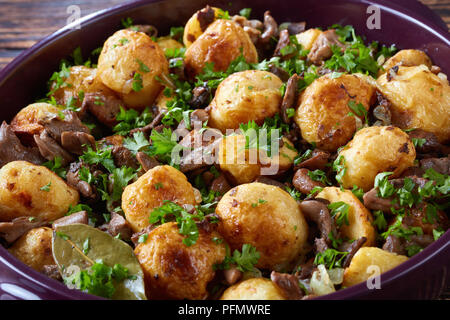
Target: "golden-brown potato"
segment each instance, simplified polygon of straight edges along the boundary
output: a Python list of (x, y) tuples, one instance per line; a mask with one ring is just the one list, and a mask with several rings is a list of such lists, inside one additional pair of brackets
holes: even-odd
[(186, 176), (178, 170), (170, 166), (165, 165), (158, 166), (148, 171), (135, 182), (126, 187), (122, 195), (122, 208), (125, 214), (127, 220), (134, 231), (137, 232), (142, 230), (149, 225), (149, 217), (152, 210), (163, 205), (164, 200), (171, 201), (179, 205), (188, 204), (195, 205), (196, 203), (193, 187), (187, 180)]
[(157, 106), (159, 111), (163, 110), (161, 109), (166, 109), (167, 111), (167, 102), (168, 102), (173, 99), (174, 94), (168, 97), (164, 92), (164, 90), (158, 94), (158, 95), (154, 103), (155, 106)]
[(247, 280), (240, 282), (226, 289), (220, 299), (221, 300), (286, 300), (280, 289), (270, 280), (266, 278), (252, 278)]
[(158, 227), (150, 232), (146, 241), (138, 245), (135, 250), (135, 254), (139, 261), (144, 272), (147, 294), (150, 299), (204, 299), (207, 294), (206, 286), (213, 279), (215, 272), (213, 268), (214, 265), (222, 262), (226, 254), (225, 243), (218, 244), (211, 240), (215, 237), (221, 237), (216, 231), (209, 233), (200, 227), (199, 230), (199, 236), (195, 244), (188, 247), (183, 242), (184, 236), (179, 233), (177, 223), (173, 222), (169, 222)]
[[(194, 41), (201, 35), (202, 35), (203, 31), (200, 26), (200, 24), (197, 18), (198, 11), (189, 19), (184, 28), (183, 41), (185, 46), (187, 47), (191, 46)], [(221, 9), (214, 7), (210, 8), (214, 10), (215, 15), (215, 19), (217, 19), (221, 10)]]
[(249, 70), (235, 73), (226, 78), (218, 87), (214, 97), (210, 104), (210, 119), (208, 123), (211, 127), (218, 129), (225, 133), (227, 129), (237, 129), (241, 123), (247, 123), (252, 120), (259, 124), (263, 123), (265, 118), (273, 116), (280, 111), (281, 98), (282, 100), (280, 89), (283, 83), (277, 76), (269, 72), (256, 70)]
[(35, 165), (25, 161), (14, 161), (7, 164), (0, 169), (0, 221), (10, 221), (15, 218), (23, 216), (27, 216), (38, 217), (44, 220), (52, 221), (61, 217), (67, 212), (70, 205), (74, 206), (78, 203), (79, 195), (77, 191), (66, 184), (66, 182), (53, 172), (43, 166)]
[(52, 235), (53, 233), (51, 228), (43, 227), (36, 228), (29, 231), (18, 239), (8, 251), (17, 258), (24, 263), (40, 273), (45, 265), (53, 265), (55, 264), (52, 253)]
[(311, 49), (313, 44), (318, 37), (322, 32), (321, 30), (312, 28), (307, 30), (296, 35), (297, 40), (299, 44), (301, 44), (303, 49), (307, 50)]
[(383, 64), (383, 68), (379, 72), (379, 76), (384, 73), (388, 71), (388, 70), (396, 65), (408, 67), (413, 66), (425, 65), (429, 68), (431, 68), (432, 64), (431, 60), (426, 53), (420, 50), (410, 49), (405, 50), (401, 50), (394, 55), (390, 58)]
[(399, 67), (397, 74), (388, 82), (387, 73), (385, 73), (376, 80), (380, 91), (391, 102), (392, 124), (393, 124), (403, 129), (418, 128), (435, 134), (440, 142), (443, 143), (450, 141), (450, 87), (447, 80), (444, 80), (434, 74), (425, 66), (421, 65), (416, 67)]
[(35, 103), (29, 105), (18, 112), (15, 116), (11, 122), (11, 127), (19, 136), (31, 141), (33, 135), (38, 134), (38, 135), (45, 129), (38, 121), (42, 120), (47, 117), (57, 115), (60, 110), (56, 106), (46, 103)]
[(201, 73), (206, 63), (214, 63), (214, 71), (225, 71), (228, 67), (230, 63), (242, 54), (247, 62), (255, 64), (258, 60), (258, 55), (255, 47), (248, 35), (238, 24), (230, 20), (225, 20), (219, 19), (212, 23), (205, 31), (187, 50), (185, 56), (185, 64), (188, 75), (192, 78), (197, 74)]
[(260, 258), (256, 266), (260, 268), (277, 269), (285, 267), (302, 252), (305, 243), (308, 235), (308, 227), (304, 217), (296, 201), (285, 191), (278, 187), (260, 183), (250, 183), (237, 186), (226, 193), (217, 205), (216, 212), (221, 219), (218, 230), (226, 240), (232, 250), (236, 249), (240, 251), (244, 244), (252, 244), (260, 254)]
[(168, 49), (172, 49), (183, 48), (183, 45), (179, 42), (167, 36), (168, 37), (161, 37), (157, 39), (157, 43), (160, 48), (165, 52)]
[(352, 259), (349, 267), (345, 269), (343, 284), (346, 287), (354, 285), (367, 280), (371, 276), (373, 276), (374, 270), (370, 269), (371, 266), (377, 266), (381, 274), (391, 269), (408, 260), (408, 257), (389, 252), (376, 247), (364, 247), (359, 249)]
[(168, 73), (168, 63), (163, 51), (149, 36), (144, 33), (128, 30), (119, 30), (106, 40), (99, 58), (97, 76), (105, 85), (119, 94), (127, 106), (140, 110), (152, 104), (162, 87), (162, 84), (156, 79), (163, 73)]
[[(352, 137), (356, 129), (356, 123), (355, 116), (349, 115), (352, 111), (347, 104), (353, 100), (356, 104), (361, 103), (367, 111), (368, 110), (374, 97), (375, 87), (365, 80), (365, 78), (357, 75), (342, 74), (339, 78), (332, 79), (328, 74), (317, 79), (303, 91), (299, 98), (297, 111), (294, 120), (301, 129), (302, 137), (309, 143), (316, 143), (319, 148), (329, 151), (335, 151), (341, 146), (346, 144)], [(360, 119), (364, 121), (364, 116)]]
[(342, 190), (337, 187), (326, 187), (315, 197), (320, 198), (327, 199), (330, 203), (339, 202), (343, 202), (349, 205), (348, 218), (349, 225), (343, 224), (340, 228), (342, 235), (350, 239), (354, 239), (356, 240), (362, 237), (366, 237), (366, 241), (363, 246), (371, 246), (375, 245), (375, 239), (376, 233), (372, 224), (373, 218), (371, 213), (350, 190)]
[(345, 167), (345, 171), (342, 177), (342, 185), (346, 188), (351, 188), (355, 185), (366, 191), (370, 190), (373, 186), (375, 178), (378, 173), (389, 171), (394, 173), (391, 177), (397, 177), (407, 168), (413, 165), (416, 154), (414, 146), (411, 140), (407, 134), (399, 128), (391, 126), (374, 126), (360, 129), (355, 135), (352, 141), (340, 151), (339, 156), (343, 156)]
[(244, 135), (239, 134), (237, 135), (231, 135), (223, 138), (219, 146), (219, 155), (218, 159), (221, 170), (227, 173), (227, 176), (237, 184), (248, 183), (254, 181), (258, 176), (263, 175), (269, 176), (278, 174), (287, 170), (291, 167), (295, 158), (298, 154), (293, 145), (287, 138), (283, 137), (283, 145), (278, 151), (273, 153), (270, 158), (265, 151), (253, 148), (245, 149), (246, 141)]
[[(76, 99), (73, 102), (76, 107), (81, 107), (82, 101), (77, 100), (80, 92), (84, 92), (84, 94), (98, 92), (102, 93), (106, 96), (113, 95), (115, 94), (96, 77), (97, 69), (89, 68), (85, 66), (74, 66), (70, 68), (69, 77), (65, 79), (64, 84), (60, 88), (55, 90), (52, 96), (54, 96), (59, 105), (66, 105), (71, 98)], [(54, 82), (50, 88), (54, 88), (55, 84)]]

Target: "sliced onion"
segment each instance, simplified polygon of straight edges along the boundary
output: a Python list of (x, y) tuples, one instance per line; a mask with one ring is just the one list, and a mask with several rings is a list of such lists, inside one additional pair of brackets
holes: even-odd
[(313, 293), (318, 296), (323, 295), (325, 295), (336, 291), (333, 284), (324, 265), (319, 265), (318, 267), (318, 271), (315, 271), (312, 276), (310, 282), (310, 286), (312, 290)]
[(344, 273), (344, 269), (342, 268), (336, 268), (328, 270), (327, 271), (327, 272), (331, 281), (334, 285), (341, 284), (343, 281)]

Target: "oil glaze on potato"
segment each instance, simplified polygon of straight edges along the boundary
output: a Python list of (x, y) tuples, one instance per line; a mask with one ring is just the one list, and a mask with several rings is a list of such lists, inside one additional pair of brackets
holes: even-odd
[(307, 30), (296, 35), (297, 40), (300, 45), (301, 45), (303, 49), (307, 50), (311, 49), (315, 41), (322, 32), (321, 30), (312, 28)]
[(60, 110), (56, 106), (46, 103), (35, 103), (29, 105), (18, 112), (15, 116), (11, 122), (11, 126), (14, 131), (20, 136), (26, 136), (26, 140), (33, 140), (33, 134), (40, 134), (45, 128), (38, 122), (47, 117), (57, 115)]
[(176, 49), (183, 48), (183, 45), (179, 42), (175, 40), (170, 37), (161, 37), (157, 39), (157, 43), (160, 48), (165, 52), (168, 49)]
[(342, 183), (345, 188), (351, 188), (355, 185), (366, 191), (370, 190), (373, 186), (376, 175), (382, 172), (393, 172), (392, 177), (397, 177), (407, 168), (413, 165), (416, 154), (414, 146), (407, 133), (396, 127), (390, 126), (372, 126), (358, 131), (351, 142), (340, 151), (339, 156), (343, 156), (345, 163), (345, 172), (342, 178)]
[(14, 161), (7, 164), (0, 169), (0, 221), (10, 221), (15, 218), (23, 216), (37, 217), (49, 221), (55, 220), (63, 216), (67, 212), (70, 205), (74, 206), (78, 203), (79, 195), (77, 191), (66, 184), (66, 182), (53, 172), (43, 166), (35, 165), (25, 161)]
[[(106, 40), (99, 58), (97, 76), (106, 86), (118, 93), (127, 106), (137, 109), (143, 109), (147, 106), (151, 105), (162, 88), (162, 84), (156, 79), (163, 73), (168, 74), (168, 63), (163, 51), (149, 36), (144, 33), (128, 30), (119, 30)], [(140, 82), (136, 77), (142, 78), (142, 89), (137, 91), (133, 89), (133, 81), (135, 84)]]
[(52, 235), (53, 233), (51, 228), (43, 227), (39, 227), (31, 230), (18, 239), (8, 251), (17, 258), (24, 263), (40, 273), (45, 265), (53, 265), (55, 264), (52, 252)]
[(220, 299), (221, 300), (286, 300), (280, 289), (270, 280), (266, 278), (252, 278), (247, 280), (240, 282), (226, 289)]
[(239, 134), (225, 137), (222, 140), (219, 147), (219, 155), (218, 159), (221, 170), (227, 173), (228, 177), (234, 182), (238, 184), (253, 182), (259, 175), (276, 175), (289, 169), (292, 165), (295, 158), (298, 154), (293, 145), (287, 138), (283, 137), (283, 145), (278, 152), (273, 154), (269, 157), (265, 151), (261, 150), (245, 148), (246, 142), (244, 135)]
[(134, 231), (137, 232), (142, 230), (149, 225), (149, 218), (152, 210), (163, 205), (164, 200), (171, 201), (179, 205), (187, 204), (196, 205), (194, 191), (191, 185), (187, 180), (186, 176), (178, 170), (170, 166), (165, 165), (155, 167), (144, 174), (135, 182), (126, 187), (122, 195), (122, 208), (125, 214), (127, 220)]
[(345, 269), (344, 275), (343, 286), (351, 286), (367, 280), (369, 277), (374, 275), (371, 266), (375, 266), (379, 268), (381, 274), (391, 269), (408, 260), (408, 257), (385, 251), (377, 247), (364, 247), (359, 249), (352, 259), (349, 267)]
[(303, 92), (299, 97), (298, 106), (294, 120), (301, 129), (302, 136), (308, 143), (316, 143), (319, 148), (329, 151), (335, 151), (341, 146), (346, 144), (352, 137), (356, 129), (356, 122), (354, 116), (348, 115), (352, 111), (347, 104), (353, 100), (356, 104), (361, 103), (367, 111), (368, 110), (374, 97), (375, 87), (368, 82), (361, 76), (344, 74), (339, 77), (334, 79), (327, 75), (317, 79), (308, 87)]
[(432, 64), (431, 60), (426, 53), (420, 50), (408, 49), (406, 50), (401, 50), (394, 55), (385, 62), (382, 69), (380, 69), (379, 75), (380, 75), (386, 72), (391, 68), (395, 66), (402, 66), (406, 67), (424, 65), (431, 69)]
[(147, 294), (150, 299), (203, 299), (207, 296), (206, 286), (213, 278), (215, 273), (213, 266), (223, 261), (225, 257), (226, 251), (224, 243), (219, 244), (211, 240), (216, 237), (221, 238), (217, 232), (206, 232), (203, 228), (199, 227), (199, 237), (195, 244), (188, 247), (183, 242), (184, 236), (179, 233), (179, 229), (176, 222), (168, 222), (158, 227), (150, 232), (146, 241), (138, 245), (135, 250), (135, 254), (139, 261), (144, 272), (147, 290)]
[(250, 183), (237, 186), (226, 193), (217, 205), (216, 212), (221, 219), (218, 231), (225, 239), (232, 250), (236, 249), (240, 251), (244, 244), (252, 244), (261, 255), (256, 268), (279, 269), (286, 266), (301, 253), (308, 234), (308, 227), (303, 215), (296, 201), (286, 192), (278, 187), (260, 183)]
[(375, 244), (375, 239), (376, 233), (372, 224), (373, 218), (371, 212), (367, 210), (357, 197), (349, 190), (342, 190), (337, 187), (326, 187), (315, 197), (320, 198), (327, 199), (330, 203), (339, 202), (343, 202), (349, 205), (348, 220), (350, 225), (343, 224), (340, 228), (342, 235), (347, 238), (356, 240), (362, 237), (367, 237), (364, 246), (371, 246)]
[(185, 56), (185, 60), (186, 70), (189, 76), (193, 78), (197, 74), (201, 73), (206, 63), (214, 63), (214, 71), (225, 71), (228, 67), (230, 63), (242, 54), (247, 62), (252, 63), (258, 62), (258, 55), (255, 47), (248, 35), (238, 24), (230, 20), (225, 20), (219, 19), (208, 26), (204, 33), (199, 36), (192, 45), (188, 47)]
[(397, 74), (389, 81), (385, 73), (376, 80), (380, 91), (391, 102), (392, 124), (404, 129), (418, 128), (435, 134), (441, 143), (450, 141), (450, 87), (447, 80), (443, 80), (433, 73), (425, 66), (422, 65), (417, 67), (399, 67)]
[(216, 128), (225, 133), (226, 129), (232, 129), (239, 128), (239, 124), (243, 123), (247, 123), (252, 120), (261, 125), (265, 118), (273, 116), (280, 111), (281, 98), (280, 88), (283, 83), (277, 76), (267, 71), (248, 70), (235, 73), (226, 78), (218, 87), (215, 95), (210, 105), (210, 119), (208, 123), (211, 127)]

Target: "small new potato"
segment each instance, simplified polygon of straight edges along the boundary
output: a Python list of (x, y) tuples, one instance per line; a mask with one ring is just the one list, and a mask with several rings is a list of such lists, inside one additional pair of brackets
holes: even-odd
[(284, 83), (274, 74), (266, 71), (252, 70), (249, 70), (235, 73), (226, 78), (218, 87), (213, 100), (210, 105), (210, 119), (208, 124), (212, 127), (221, 130), (224, 134), (227, 129), (237, 129), (241, 123), (248, 123), (251, 119), (260, 125), (263, 123), (265, 118), (273, 116), (280, 111), (281, 97), (280, 87)]
[(25, 216), (36, 217), (48, 221), (53, 221), (63, 216), (67, 212), (70, 205), (74, 206), (78, 203), (79, 197), (78, 191), (67, 185), (65, 181), (52, 171), (43, 166), (35, 165), (25, 161), (14, 161), (7, 164), (0, 169), (0, 221), (10, 221), (15, 218)]
[[(199, 10), (189, 19), (184, 28), (183, 41), (184, 45), (187, 47), (191, 46), (194, 41), (200, 36), (203, 34), (204, 30), (202, 30), (199, 22), (197, 18), (198, 12), (201, 10)], [(217, 19), (221, 11), (222, 10), (216, 7), (211, 7), (212, 10), (214, 10), (215, 15), (214, 19)]]
[(270, 280), (266, 278), (252, 278), (247, 280), (240, 282), (226, 289), (219, 300), (286, 300), (280, 289)]
[[(356, 115), (349, 115), (349, 113), (356, 113), (348, 107), (351, 100), (357, 105), (361, 103), (367, 112), (374, 98), (375, 86), (368, 82), (364, 76), (344, 74), (333, 80), (328, 74), (317, 79), (303, 91), (298, 100), (298, 107), (294, 119), (301, 130), (302, 137), (309, 143), (315, 143), (321, 149), (332, 152), (337, 150), (340, 146), (345, 145), (352, 137), (356, 129)], [(359, 118), (364, 122), (364, 117)]]
[(236, 23), (230, 20), (225, 20), (219, 19), (209, 25), (203, 34), (199, 36), (192, 45), (188, 47), (185, 56), (185, 61), (186, 71), (190, 78), (194, 78), (197, 74), (201, 73), (206, 63), (214, 63), (214, 71), (225, 71), (231, 62), (237, 58), (242, 54), (248, 63), (254, 63), (258, 62), (258, 55), (255, 47), (247, 33)]
[(349, 267), (345, 269), (343, 282), (343, 286), (348, 287), (367, 280), (369, 277), (374, 275), (374, 270), (372, 266), (377, 266), (382, 274), (383, 273), (395, 267), (408, 260), (408, 257), (385, 251), (377, 247), (364, 247), (359, 249), (352, 259)]
[(122, 208), (125, 214), (126, 219), (129, 223), (134, 232), (139, 232), (149, 225), (149, 218), (152, 210), (163, 205), (164, 200), (172, 201), (180, 206), (186, 204), (195, 205), (196, 203), (194, 191), (192, 186), (188, 181), (185, 175), (177, 169), (167, 165), (163, 165), (155, 167), (144, 174), (135, 182), (126, 187), (122, 195)]
[(375, 245), (376, 232), (372, 224), (373, 218), (371, 212), (367, 209), (364, 206), (358, 198), (349, 190), (342, 190), (337, 187), (325, 187), (316, 197), (328, 200), (330, 203), (339, 202), (343, 202), (349, 205), (348, 218), (349, 225), (347, 225), (344, 222), (340, 228), (342, 235), (350, 239), (356, 240), (362, 237), (366, 237), (366, 241), (363, 246), (371, 246)]
[(400, 66), (409, 67), (413, 66), (426, 65), (429, 69), (433, 65), (431, 60), (426, 53), (420, 50), (410, 49), (401, 50), (394, 55), (385, 62), (379, 72), (378, 76), (386, 72), (391, 68), (397, 65)]
[(298, 43), (302, 45), (302, 49), (306, 50), (310, 50), (312, 47), (315, 41), (318, 37), (323, 31), (316, 29), (312, 28), (307, 30), (296, 35), (296, 36)]
[(380, 91), (391, 103), (392, 124), (403, 129), (417, 128), (435, 134), (440, 143), (446, 143), (450, 141), (450, 87), (447, 80), (444, 80), (433, 74), (425, 65), (413, 67), (399, 67), (397, 74), (396, 73), (389, 82), (386, 73), (381, 76), (376, 80)]
[(145, 242), (138, 245), (135, 250), (135, 254), (139, 261), (144, 272), (147, 294), (150, 299), (204, 299), (207, 295), (207, 285), (215, 276), (214, 265), (220, 263), (224, 260), (226, 253), (225, 243), (216, 243), (212, 239), (221, 237), (218, 233), (214, 231), (210, 233), (199, 227), (199, 236), (195, 244), (187, 247), (183, 242), (184, 236), (179, 233), (179, 229), (176, 222), (168, 222), (158, 227), (150, 232)]
[(304, 217), (296, 201), (285, 191), (278, 187), (261, 183), (250, 183), (237, 186), (226, 193), (218, 203), (216, 211), (220, 218), (218, 231), (225, 239), (232, 250), (242, 250), (243, 244), (251, 244), (261, 254), (256, 267), (265, 269), (278, 270), (287, 266), (303, 251), (308, 235), (308, 227)]
[[(81, 107), (82, 99), (78, 99), (81, 91), (85, 94), (97, 92), (102, 93), (106, 96), (114, 95), (113, 91), (107, 87), (96, 77), (97, 73), (97, 69), (91, 68), (84, 66), (74, 66), (70, 68), (69, 77), (64, 80), (65, 84), (56, 89), (52, 95), (57, 100), (58, 104), (65, 105), (69, 102), (69, 99), (76, 99), (72, 102), (77, 108)], [(54, 81), (50, 86), (53, 90), (55, 86), (55, 82)]]
[(416, 154), (414, 146), (408, 135), (402, 130), (396, 127), (390, 126), (374, 126), (360, 129), (355, 135), (352, 141), (341, 150), (338, 157), (343, 157), (343, 161), (346, 168), (341, 180), (344, 187), (350, 189), (355, 185), (367, 191), (373, 187), (375, 178), (378, 173), (385, 172), (393, 172), (392, 177), (397, 177), (407, 168), (413, 166)]
[(42, 120), (47, 117), (52, 117), (58, 114), (61, 110), (55, 106), (47, 103), (35, 103), (29, 105), (18, 112), (15, 116), (11, 122), (11, 127), (15, 133), (19, 135), (21, 138), (23, 137), (28, 140), (32, 141), (35, 134), (39, 135), (45, 128), (38, 122)]
[(183, 45), (179, 42), (167, 36), (168, 37), (161, 37), (157, 39), (157, 43), (160, 48), (165, 52), (168, 49), (176, 49), (183, 48)]
[(35, 228), (29, 231), (18, 239), (8, 251), (21, 261), (40, 273), (45, 265), (56, 265), (52, 253), (52, 229), (47, 227), (41, 227), (39, 228)]
[(162, 88), (162, 84), (156, 79), (163, 74), (168, 74), (168, 62), (163, 51), (149, 36), (144, 33), (130, 30), (119, 30), (106, 40), (99, 58), (97, 76), (105, 85), (116, 92), (120, 96), (127, 106), (135, 109), (142, 110), (147, 106), (151, 105)]

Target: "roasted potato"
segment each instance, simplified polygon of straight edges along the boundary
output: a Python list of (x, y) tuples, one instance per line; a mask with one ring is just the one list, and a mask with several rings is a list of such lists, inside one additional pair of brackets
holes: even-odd
[(210, 105), (210, 119), (208, 124), (212, 127), (221, 130), (224, 134), (227, 129), (237, 129), (241, 123), (247, 123), (252, 120), (259, 124), (263, 123), (265, 118), (273, 116), (280, 111), (281, 98), (282, 100), (280, 89), (283, 83), (277, 76), (267, 71), (249, 70), (235, 73), (226, 78), (218, 87), (213, 100)]
[(163, 74), (168, 74), (168, 62), (163, 51), (149, 36), (144, 33), (130, 30), (119, 30), (106, 40), (99, 58), (97, 76), (101, 82), (114, 91), (120, 96), (127, 106), (140, 110), (152, 104), (158, 94), (162, 88), (162, 84), (156, 79)]
[(122, 195), (122, 208), (125, 214), (126, 219), (129, 223), (134, 232), (139, 232), (149, 225), (149, 217), (152, 210), (163, 205), (164, 200), (171, 201), (179, 205), (188, 204), (195, 205), (196, 203), (193, 187), (187, 180), (186, 176), (178, 170), (168, 165), (158, 166), (148, 171), (135, 182), (126, 187)]
[[(361, 103), (367, 111), (368, 110), (374, 97), (375, 87), (362, 77), (354, 74), (350, 75), (344, 74), (333, 80), (328, 74), (317, 79), (303, 91), (298, 100), (298, 107), (294, 119), (301, 130), (302, 136), (308, 143), (316, 143), (319, 148), (328, 151), (335, 151), (341, 146), (346, 144), (352, 137), (356, 129), (356, 116), (349, 115), (350, 111), (354, 113), (349, 107), (349, 102), (353, 100), (356, 104)], [(364, 120), (364, 116), (359, 119)]]
[(222, 171), (226, 172), (229, 178), (238, 184), (253, 182), (258, 176), (263, 175), (269, 176), (278, 174), (287, 170), (291, 167), (295, 158), (298, 154), (293, 145), (287, 138), (283, 137), (283, 145), (278, 151), (269, 157), (265, 151), (253, 148), (249, 149), (245, 149), (246, 141), (244, 134), (226, 136), (222, 140), (219, 147), (219, 164)]
[(296, 36), (298, 43), (302, 45), (302, 48), (306, 50), (310, 50), (311, 49), (313, 44), (318, 37), (322, 32), (321, 30), (312, 28), (311, 29), (305, 30), (305, 31), (298, 34)]
[(374, 126), (360, 129), (355, 135), (352, 141), (340, 151), (338, 157), (342, 156), (345, 169), (342, 179), (342, 183), (345, 188), (351, 188), (355, 185), (366, 191), (370, 190), (373, 186), (376, 175), (381, 172), (392, 171), (393, 173), (392, 177), (397, 177), (408, 167), (413, 166), (416, 154), (414, 146), (407, 133), (396, 127), (390, 126)]
[(395, 66), (402, 66), (407, 67), (423, 65), (428, 66), (426, 67), (431, 68), (432, 64), (431, 60), (426, 53), (420, 50), (410, 49), (405, 50), (401, 50), (394, 55), (385, 62), (379, 72), (379, 76), (387, 71), (391, 68)]
[(349, 267), (345, 269), (344, 275), (343, 286), (351, 286), (367, 280), (371, 276), (373, 276), (373, 271), (367, 268), (371, 266), (376, 266), (380, 268), (380, 274), (385, 272), (408, 260), (408, 257), (385, 251), (377, 247), (364, 247), (359, 249), (352, 259)]
[(270, 280), (266, 278), (252, 278), (247, 280), (240, 282), (226, 289), (219, 300), (286, 300), (280, 289)]
[(199, 227), (199, 236), (195, 244), (187, 247), (183, 242), (184, 236), (179, 233), (179, 229), (176, 222), (169, 222), (158, 227), (150, 232), (146, 241), (138, 245), (135, 250), (135, 254), (139, 261), (144, 272), (145, 279), (148, 297), (152, 299), (204, 299), (207, 295), (206, 285), (213, 279), (215, 273), (213, 266), (223, 261), (226, 254), (225, 243), (217, 244), (212, 239), (221, 235), (214, 231), (210, 233)]
[(377, 79), (378, 88), (386, 98), (391, 102), (392, 124), (404, 129), (418, 128), (435, 134), (438, 139), (441, 143), (446, 143), (450, 141), (450, 87), (447, 80), (444, 80), (434, 74), (425, 66), (421, 65), (416, 67), (399, 67), (397, 74), (390, 78), (387, 72)]
[(107, 87), (96, 77), (97, 69), (91, 68), (84, 66), (74, 66), (70, 68), (69, 77), (64, 80), (64, 84), (57, 89), (55, 88), (56, 84), (54, 81), (51, 85), (51, 89), (56, 91), (52, 95), (60, 105), (67, 105), (70, 99), (76, 99), (72, 101), (77, 108), (81, 107), (82, 99), (78, 99), (81, 91), (85, 94), (98, 92), (103, 93), (105, 96), (114, 95), (113, 91)]
[(15, 218), (23, 216), (37, 217), (48, 221), (52, 221), (61, 217), (67, 212), (70, 205), (74, 206), (78, 203), (79, 197), (78, 191), (67, 185), (66, 182), (53, 172), (43, 166), (35, 165), (25, 161), (14, 161), (7, 164), (0, 169), (0, 221), (10, 221)]
[(29, 231), (18, 239), (8, 251), (17, 258), (24, 263), (40, 273), (45, 265), (55, 265), (52, 253), (52, 235), (53, 233), (51, 228), (43, 227), (35, 228)]
[(203, 34), (199, 36), (192, 45), (188, 47), (185, 56), (185, 63), (187, 74), (192, 78), (197, 74), (201, 73), (206, 63), (214, 63), (214, 71), (225, 71), (228, 67), (230, 63), (242, 54), (247, 62), (252, 63), (258, 62), (258, 55), (255, 47), (248, 35), (238, 24), (230, 20), (224, 20), (220, 19), (210, 24)]
[(288, 266), (302, 251), (308, 235), (308, 227), (304, 217), (295, 200), (285, 191), (278, 187), (260, 183), (250, 183), (237, 186), (226, 193), (219, 202), (216, 209), (216, 213), (221, 218), (218, 231), (225, 239), (232, 250), (241, 250), (244, 244), (251, 244), (261, 254), (256, 267), (276, 270)]
[[(191, 46), (194, 41), (201, 35), (202, 35), (204, 30), (202, 30), (199, 22), (197, 18), (198, 12), (201, 10), (199, 10), (189, 19), (184, 28), (183, 41), (185, 46), (187, 47)], [(221, 10), (221, 9), (214, 7), (210, 8), (214, 10), (215, 15), (215, 19), (217, 19)]]
[(18, 112), (15, 116), (11, 122), (11, 127), (15, 133), (29, 141), (33, 141), (33, 135), (38, 134), (38, 135), (45, 129), (38, 121), (42, 120), (47, 117), (57, 115), (61, 110), (55, 106), (47, 103), (35, 103), (29, 105)]
[(337, 187), (327, 187), (317, 194), (316, 198), (322, 198), (327, 200), (331, 203), (338, 202), (343, 202), (349, 205), (348, 218), (349, 225), (343, 224), (340, 228), (342, 235), (350, 239), (354, 239), (356, 240), (362, 237), (367, 237), (364, 246), (371, 246), (375, 245), (375, 239), (376, 233), (372, 224), (373, 218), (371, 212), (367, 210), (357, 197), (349, 190), (342, 190)]
[(176, 49), (183, 48), (183, 45), (179, 42), (175, 40), (170, 37), (161, 37), (157, 39), (157, 43), (160, 48), (165, 52), (168, 49)]

